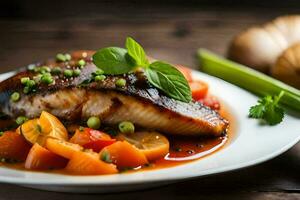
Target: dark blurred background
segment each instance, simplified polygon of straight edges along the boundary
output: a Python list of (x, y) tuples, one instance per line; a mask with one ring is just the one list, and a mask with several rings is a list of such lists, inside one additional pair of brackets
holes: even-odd
[(38, 0), (27, 1), (23, 0), (9, 0), (0, 2), (0, 72), (8, 71), (20, 66), (55, 55), (58, 52), (63, 52), (78, 49), (95, 49), (113, 45), (122, 46), (126, 36), (132, 36), (144, 45), (149, 55), (158, 58), (174, 63), (185, 64), (196, 69), (197, 65), (194, 55), (198, 47), (208, 48), (221, 54), (225, 53), (228, 44), (234, 35), (251, 25), (260, 24), (280, 15), (299, 13), (300, 7), (300, 1), (284, 0), (267, 1), (251, 0), (228, 1), (208, 0), (190, 1), (186, 0), (150, 1), (143, 0), (129, 1), (113, 1), (71, 0), (67, 1), (59, 0), (44, 1)]

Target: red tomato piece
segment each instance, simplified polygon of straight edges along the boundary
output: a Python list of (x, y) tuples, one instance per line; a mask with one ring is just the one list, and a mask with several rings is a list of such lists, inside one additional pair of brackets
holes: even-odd
[(191, 90), (193, 99), (197, 101), (201, 100), (201, 99), (205, 98), (208, 92), (208, 84), (202, 81), (200, 81), (196, 80), (198, 81), (193, 81), (189, 83)]
[(99, 152), (105, 147), (112, 144), (116, 141), (115, 139), (111, 139), (111, 137), (107, 134), (103, 132), (96, 130), (95, 130), (88, 128), (83, 128), (85, 129), (81, 130), (78, 129), (70, 140), (71, 143), (79, 144), (85, 148), (91, 149), (95, 151), (95, 152)]
[(100, 152), (103, 148), (112, 144), (116, 142), (116, 139), (98, 139), (100, 140), (92, 141), (83, 145), (83, 147), (87, 149), (91, 149), (96, 152)]
[(188, 68), (184, 66), (180, 65), (176, 65), (177, 69), (182, 73), (188, 82), (193, 81), (191, 73), (191, 69)]
[(212, 109), (216, 110), (220, 110), (221, 106), (220, 103), (217, 98), (211, 95), (207, 95), (204, 99), (202, 99), (198, 101), (209, 107)]

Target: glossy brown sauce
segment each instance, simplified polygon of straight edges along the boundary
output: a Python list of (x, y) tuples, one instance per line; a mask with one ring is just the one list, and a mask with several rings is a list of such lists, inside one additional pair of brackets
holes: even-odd
[[(122, 172), (134, 172), (144, 170), (152, 170), (164, 168), (173, 167), (191, 162), (197, 160), (214, 153), (222, 148), (231, 141), (234, 135), (235, 130), (235, 126), (233, 116), (230, 115), (227, 108), (223, 108), (220, 112), (221, 115), (230, 122), (230, 125), (227, 134), (219, 137), (201, 137), (197, 138), (193, 137), (172, 137), (168, 136), (170, 144), (170, 149), (168, 154), (164, 158), (157, 160), (153, 162), (148, 166), (144, 167), (139, 167), (132, 170), (127, 170)], [(24, 163), (4, 163), (0, 162), (0, 166), (4, 166), (10, 168), (21, 170), (26, 170), (24, 167)], [(64, 169), (60, 170), (48, 170), (43, 172), (53, 173), (68, 174)]]

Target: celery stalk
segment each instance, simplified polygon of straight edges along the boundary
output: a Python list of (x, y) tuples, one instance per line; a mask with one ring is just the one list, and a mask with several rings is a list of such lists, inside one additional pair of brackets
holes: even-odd
[(271, 77), (247, 67), (221, 57), (207, 50), (199, 49), (197, 54), (200, 61), (201, 71), (206, 73), (220, 78), (247, 90), (260, 96), (271, 95), (278, 95), (281, 91), (285, 91), (285, 95), (281, 98), (280, 103), (294, 110), (300, 111), (300, 90), (299, 90), (288, 85)]

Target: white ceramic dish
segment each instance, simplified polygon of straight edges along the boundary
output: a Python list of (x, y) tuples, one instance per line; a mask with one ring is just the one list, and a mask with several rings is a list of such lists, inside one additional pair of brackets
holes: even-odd
[[(193, 76), (209, 83), (211, 92), (219, 97), (224, 102), (228, 105), (231, 113), (236, 119), (237, 128), (236, 134), (229, 144), (222, 149), (211, 155), (191, 163), (171, 168), (127, 174), (110, 175), (102, 176), (71, 176), (55, 174), (21, 171), (4, 168), (0, 168), (0, 182), (12, 183), (34, 188), (53, 191), (76, 192), (95, 192), (99, 193), (127, 191), (152, 187), (188, 179), (230, 171), (254, 165), (270, 159), (286, 151), (299, 141), (300, 137), (300, 124), (299, 118), (289, 115), (287, 115), (282, 123), (276, 126), (261, 126), (257, 120), (249, 119), (247, 116), (249, 107), (256, 103), (257, 97), (235, 86), (216, 78), (194, 71)], [(13, 74), (0, 74), (0, 81), (12, 75)]]

